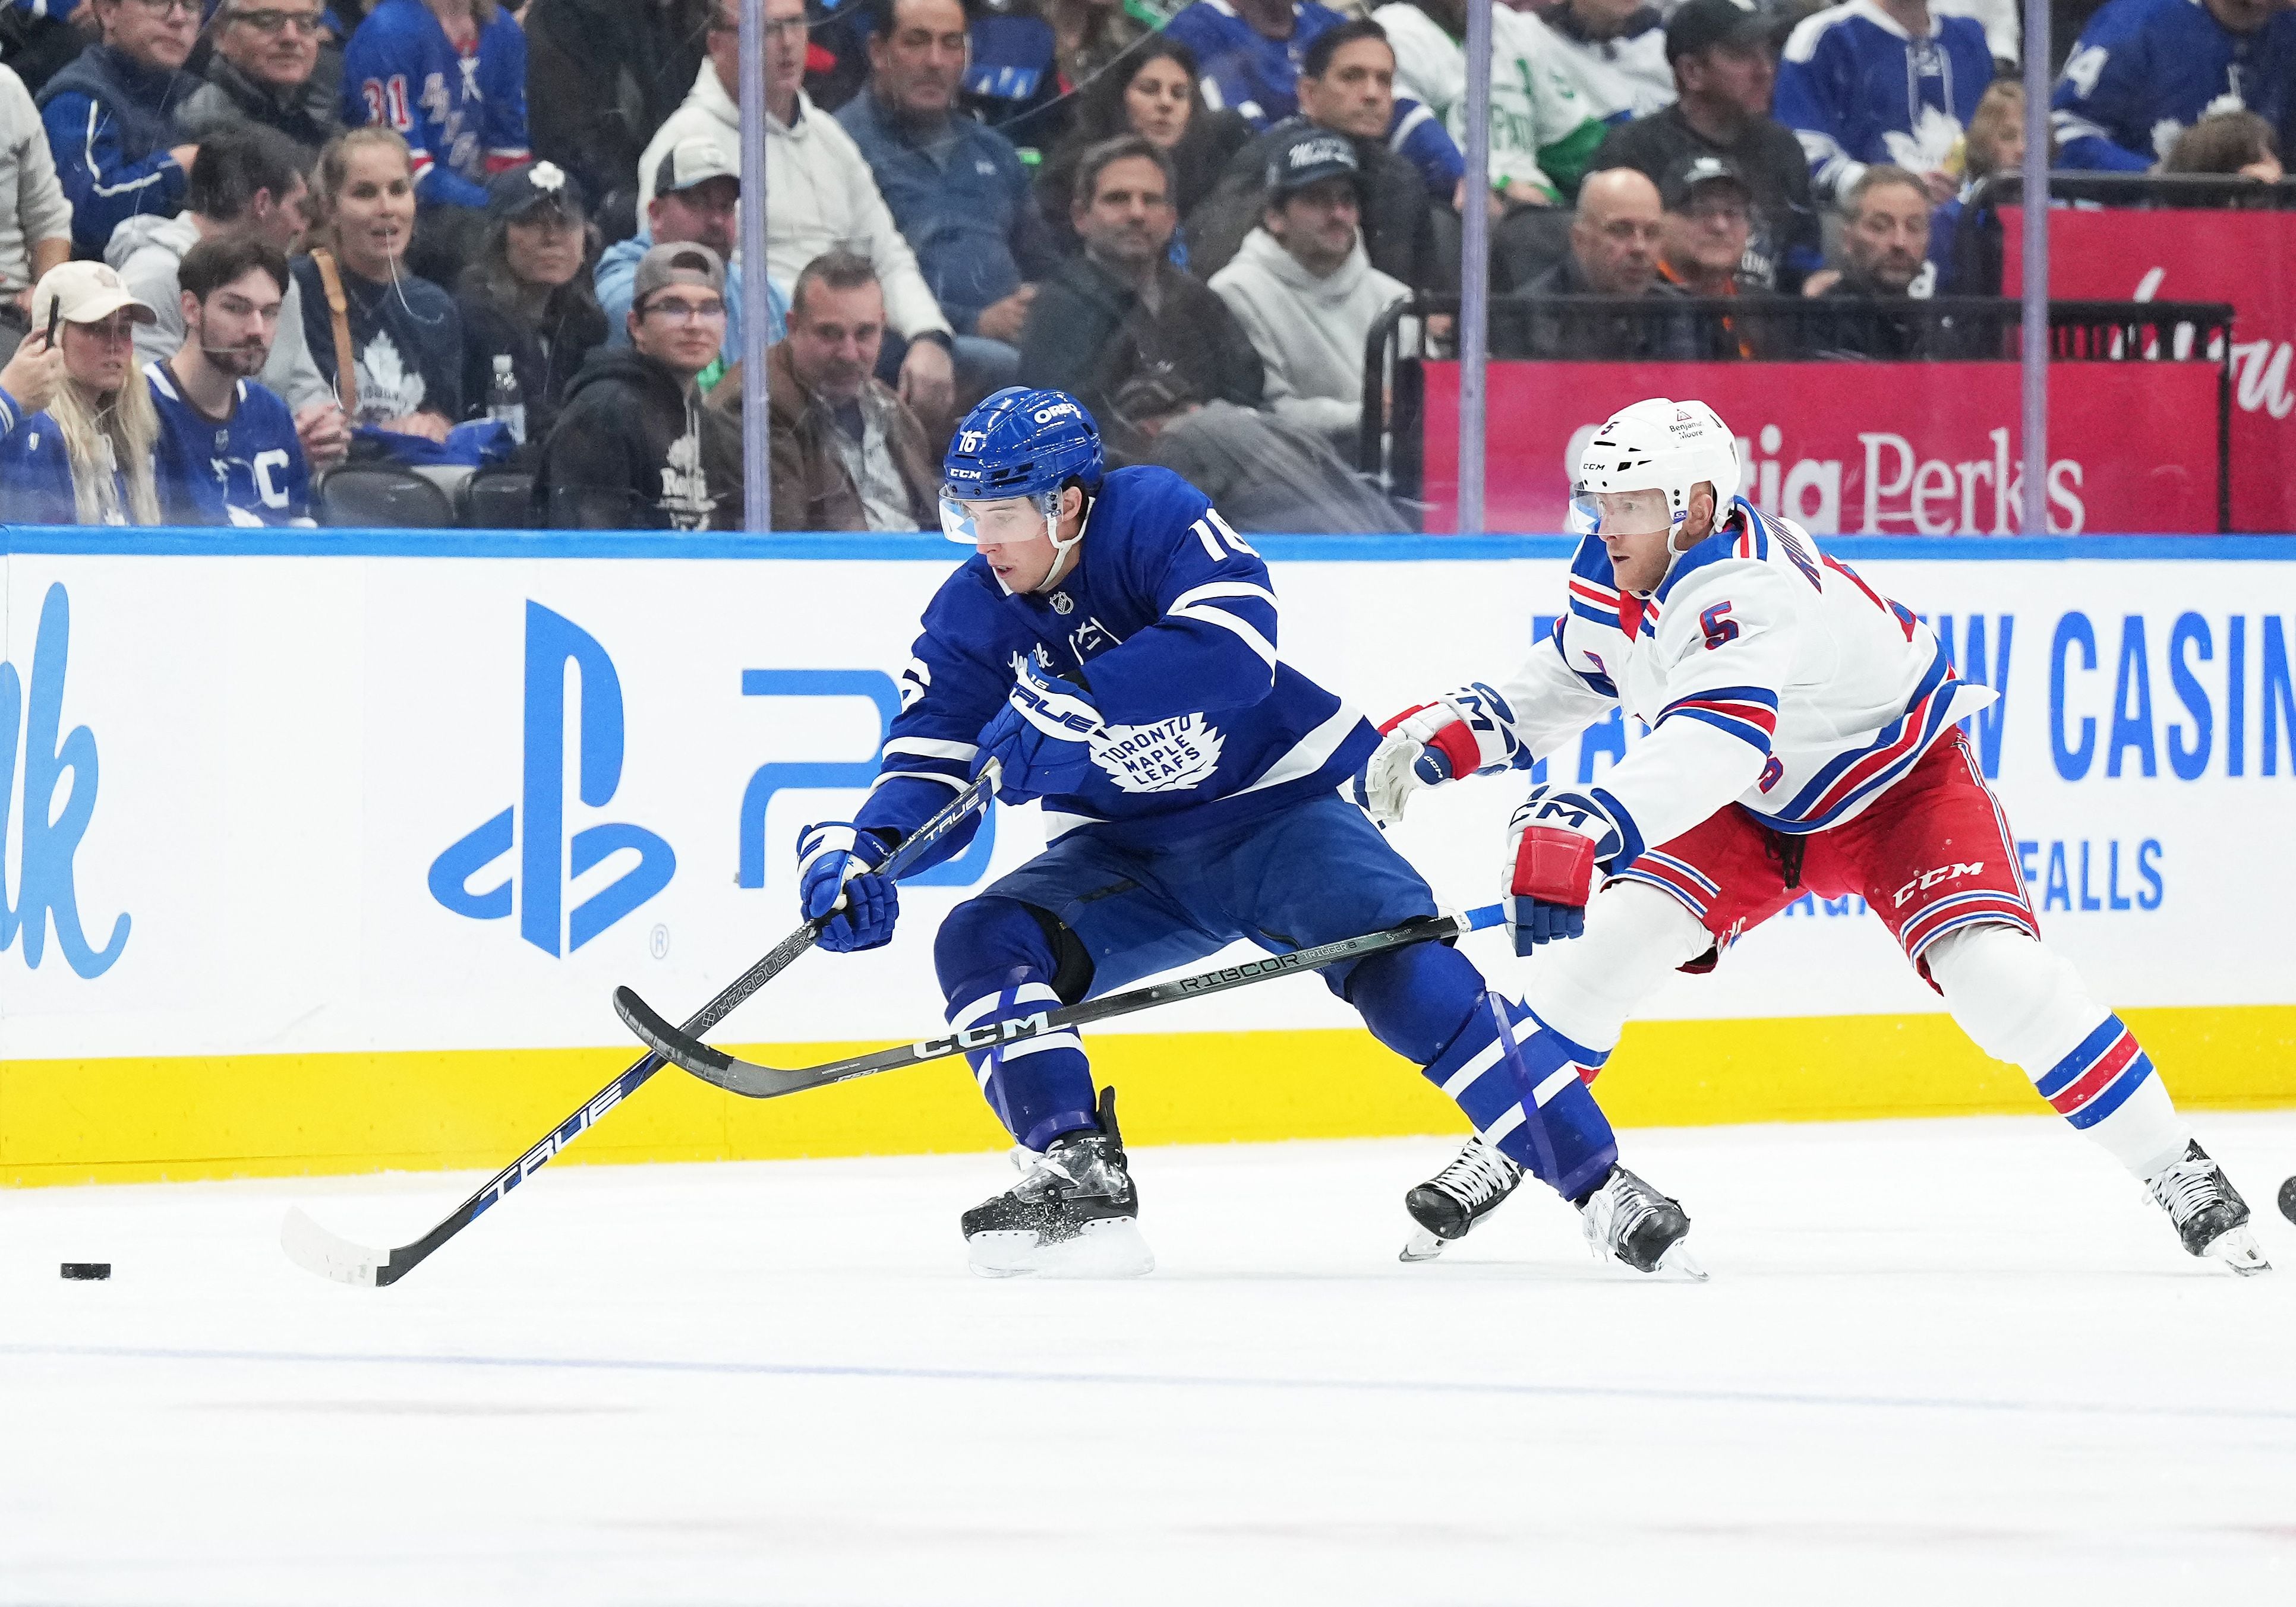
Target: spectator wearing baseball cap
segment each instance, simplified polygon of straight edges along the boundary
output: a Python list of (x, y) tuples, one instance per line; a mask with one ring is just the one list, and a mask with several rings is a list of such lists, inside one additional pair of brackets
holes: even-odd
[(591, 350), (605, 342), (607, 328), (588, 275), (586, 198), (578, 182), (554, 163), (543, 161), (511, 170), (492, 178), (478, 258), (461, 275), (455, 296), (463, 324), (463, 402), (472, 416), (483, 416), (498, 358), (508, 357), (524, 406), (529, 440), (545, 439), (570, 382)]
[(160, 521), (153, 463), (160, 422), (147, 383), (135, 363), (133, 328), (154, 320), (154, 311), (128, 290), (115, 269), (102, 262), (72, 260), (50, 269), (35, 287), (32, 307), (35, 330), (43, 335), (53, 326), (64, 371), (45, 409), (22, 421), (0, 444), (0, 482), (7, 485), (10, 517), (26, 523), (97, 525), (157, 525)]
[(1319, 34), (1304, 53), (1297, 86), (1300, 112), (1252, 138), (1232, 157), (1214, 192), (1188, 220), (1190, 269), (1208, 278), (1227, 264), (1261, 218), (1266, 176), (1271, 162), (1300, 133), (1337, 134), (1349, 141), (1359, 166), (1364, 243), (1374, 267), (1415, 288), (1441, 291), (1457, 288), (1458, 258), (1456, 238), (1438, 229), (1436, 201), (1419, 167), (1390, 147), (1398, 79), (1397, 52), (1383, 26), (1366, 20), (1353, 20)]
[(1295, 135), (1270, 168), (1261, 224), (1247, 235), (1236, 257), (1210, 282), (1249, 337), (1265, 368), (1267, 406), (1279, 416), (1315, 430), (1330, 445), (1351, 441), (1360, 424), (1364, 355), (1372, 326), (1387, 309), (1410, 294), (1407, 285), (1372, 267), (1360, 236), (1359, 167), (1350, 143), (1334, 135), (1314, 130)]
[(632, 276), (632, 301), (625, 318), (629, 347), (599, 347), (575, 377), (543, 450), (535, 491), (542, 523), (557, 529), (738, 529), (742, 519), (742, 460), (739, 427), (726, 411), (703, 406), (697, 379), (718, 357), (726, 314), (726, 278), (721, 257), (706, 244), (676, 242), (656, 244), (640, 259)]
[[(1700, 154), (1679, 163), (1660, 186), (1663, 206), (1658, 267), (1661, 278), (1693, 297), (1728, 297), (1740, 293), (1742, 271), (1751, 225), (1751, 189), (1726, 158)], [(1710, 348), (1702, 355), (1718, 358), (1751, 358), (1756, 354), (1741, 319), (1727, 316), (1712, 322), (1700, 321)]]
[(1725, 158), (1744, 180), (1751, 198), (1749, 247), (1740, 275), (1750, 289), (1792, 291), (1822, 266), (1821, 222), (1814, 203), (1808, 162), (1794, 134), (1771, 114), (1777, 68), (1778, 19), (1743, 0), (1687, 0), (1667, 24), (1665, 48), (1679, 99), (1666, 110), (1613, 128), (1592, 158), (1591, 168), (1632, 167), (1659, 184), (1679, 165), (1698, 155)]
[[(691, 135), (667, 147), (658, 163), (646, 207), (646, 225), (634, 237), (607, 249), (595, 269), (595, 287), (611, 346), (628, 344), (627, 316), (634, 299), (634, 276), (638, 264), (656, 244), (698, 243), (708, 247), (726, 263), (734, 262), (740, 188), (738, 162), (715, 135)], [(727, 274), (726, 335), (723, 350), (700, 378), (704, 393), (713, 389), (726, 370), (741, 359), (742, 333), (743, 275), (736, 269)], [(785, 332), (787, 307), (779, 288), (768, 278), (767, 344), (779, 341)], [(768, 207), (769, 216), (781, 201), (777, 195)]]
[[(1260, 358), (1221, 299), (1168, 259), (1177, 220), (1171, 197), (1175, 182), (1170, 159), (1162, 150), (1138, 135), (1121, 135), (1086, 152), (1078, 163), (1070, 216), (1084, 250), (1061, 265), (1033, 300), (1023, 332), (1018, 380), (1024, 385), (1067, 390), (1099, 419), (1110, 419), (1114, 394), (1140, 372), (1164, 365), (1199, 397), (1259, 406), (1265, 382)], [(1111, 439), (1120, 453), (1128, 443)]]

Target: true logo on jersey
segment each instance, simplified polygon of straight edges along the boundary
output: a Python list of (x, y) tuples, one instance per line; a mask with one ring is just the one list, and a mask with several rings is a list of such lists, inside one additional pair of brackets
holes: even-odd
[(1076, 603), (1063, 592), (1056, 592), (1050, 597), (1050, 604), (1057, 615), (1066, 616), (1073, 611)]
[(1218, 767), (1225, 738), (1201, 713), (1191, 713), (1146, 726), (1113, 726), (1090, 742), (1092, 759), (1122, 791), (1139, 793), (1175, 791), (1196, 787), (1212, 775)]

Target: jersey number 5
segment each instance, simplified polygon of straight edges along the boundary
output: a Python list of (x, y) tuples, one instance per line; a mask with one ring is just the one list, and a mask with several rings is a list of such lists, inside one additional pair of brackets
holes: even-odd
[(1708, 607), (1700, 616), (1700, 624), (1704, 633), (1704, 645), (1710, 652), (1739, 636), (1739, 627), (1736, 622), (1727, 618), (1732, 604), (1727, 601)]

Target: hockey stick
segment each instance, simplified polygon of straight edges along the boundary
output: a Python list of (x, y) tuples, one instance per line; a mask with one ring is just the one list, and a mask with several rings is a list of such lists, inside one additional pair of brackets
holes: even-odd
[(673, 1028), (627, 987), (617, 988), (613, 1002), (623, 1021), (652, 1052), (711, 1085), (750, 1098), (770, 1098), (978, 1049), (1014, 1043), (1183, 1000), (1204, 996), (1499, 924), (1503, 906), (1493, 905), (1461, 914), (1420, 917), (1395, 928), (1211, 971), (1065, 1007), (810, 1067), (779, 1069), (745, 1061), (709, 1046), (689, 1029)]
[[(288, 1257), (308, 1271), (348, 1284), (380, 1287), (395, 1283), (538, 1169), (664, 1066), (664, 1057), (650, 1052), (416, 1241), (383, 1252), (354, 1243), (325, 1230), (299, 1207), (291, 1207), (281, 1226), (281, 1243)], [(831, 915), (808, 920), (721, 991), (685, 1024), (685, 1032), (706, 1033), (814, 945)], [(898, 879), (929, 849), (988, 802), (1000, 773), (994, 760), (951, 802), (905, 840), (877, 873)]]

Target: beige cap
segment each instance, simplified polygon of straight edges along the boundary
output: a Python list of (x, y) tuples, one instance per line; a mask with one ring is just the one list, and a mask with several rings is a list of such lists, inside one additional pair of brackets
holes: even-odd
[(114, 267), (101, 261), (68, 261), (50, 269), (35, 288), (31, 323), (36, 331), (45, 332), (53, 307), (60, 306), (62, 321), (82, 324), (100, 322), (123, 307), (131, 309), (135, 322), (146, 324), (157, 323), (155, 309), (131, 293)]

